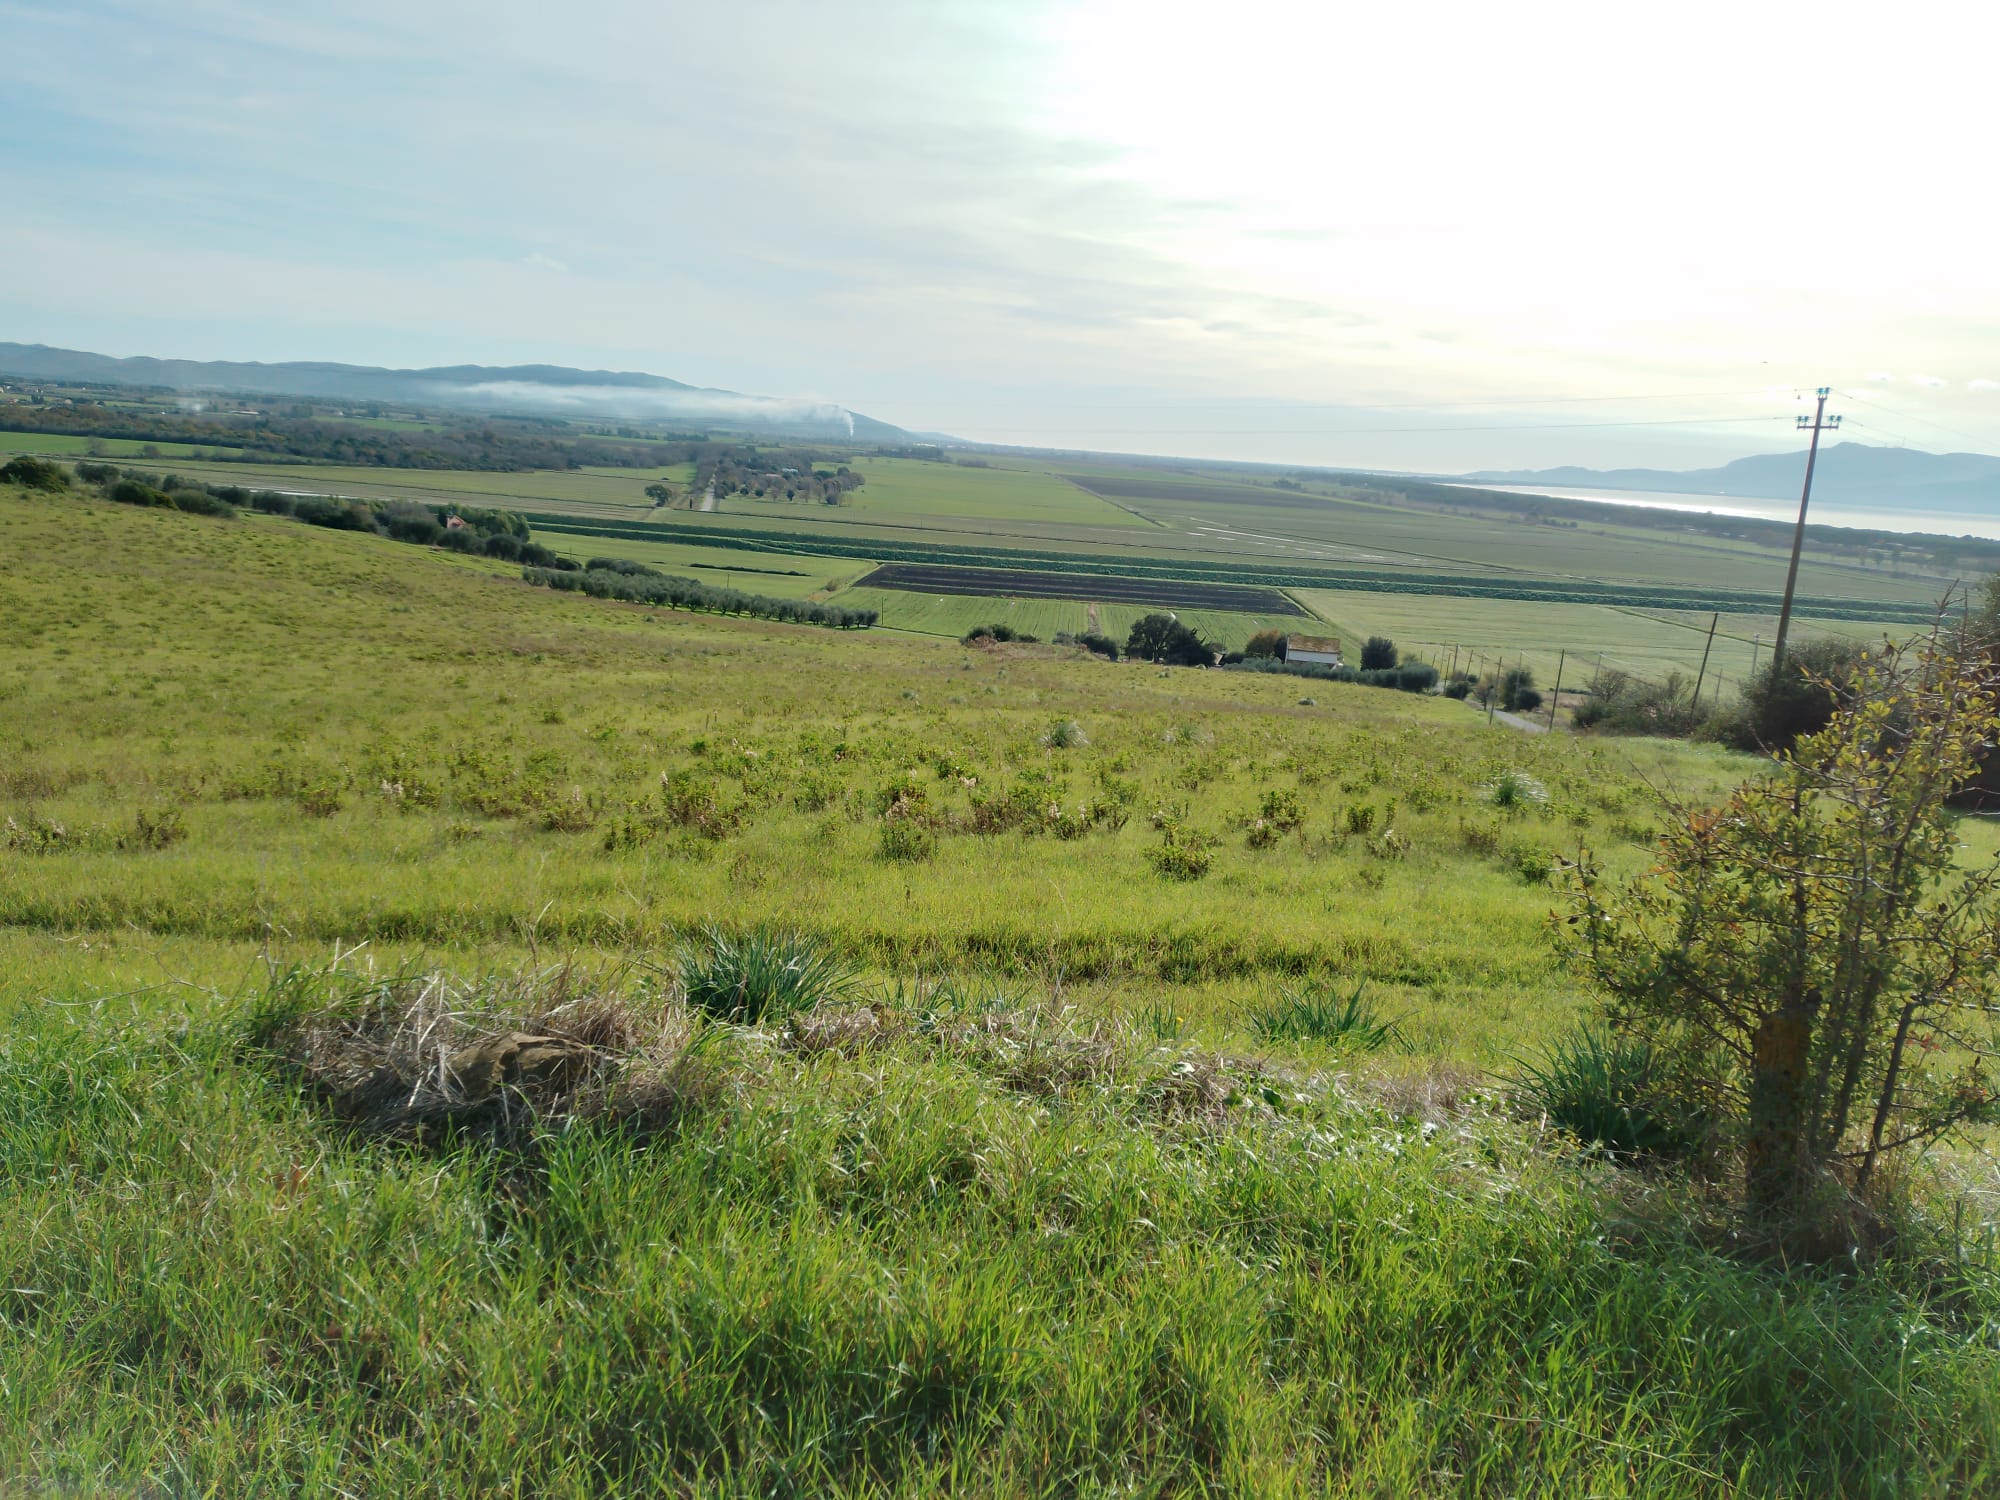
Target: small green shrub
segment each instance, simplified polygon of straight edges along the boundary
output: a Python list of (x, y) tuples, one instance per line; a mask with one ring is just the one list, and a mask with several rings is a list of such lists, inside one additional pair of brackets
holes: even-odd
[(1213, 835), (1186, 828), (1176, 813), (1162, 809), (1153, 815), (1153, 824), (1162, 834), (1162, 843), (1147, 852), (1147, 858), (1157, 872), (1171, 879), (1192, 880), (1203, 878), (1212, 867), (1219, 840)]
[(1258, 816), (1261, 821), (1272, 826), (1280, 832), (1290, 832), (1302, 826), (1305, 816), (1303, 805), (1297, 793), (1293, 790), (1280, 788), (1267, 791), (1262, 797)]
[(1377, 1051), (1397, 1039), (1397, 1024), (1382, 1020), (1364, 998), (1365, 981), (1343, 999), (1322, 981), (1314, 981), (1298, 989), (1283, 989), (1278, 1000), (1263, 1005), (1250, 1012), (1249, 1025), (1252, 1034), (1266, 1043), (1311, 1041), (1355, 1051)]
[(817, 940), (803, 934), (759, 928), (736, 936), (713, 928), (679, 956), (678, 975), (688, 1006), (716, 1018), (746, 1024), (779, 1019), (853, 992), (859, 973), (844, 959)]
[(1524, 841), (1514, 841), (1506, 844), (1501, 851), (1501, 858), (1508, 869), (1530, 885), (1545, 885), (1562, 865), (1560, 857), (1541, 847)]
[(182, 811), (174, 807), (161, 807), (153, 809), (139, 809), (135, 816), (134, 831), (123, 843), (126, 848), (144, 850), (158, 850), (167, 848), (184, 840), (188, 835)]
[(0, 848), (27, 854), (62, 854), (104, 848), (111, 842), (105, 830), (93, 825), (71, 825), (30, 812), (24, 824), (9, 816), (0, 827)]
[(1643, 1042), (1622, 1038), (1607, 1029), (1586, 1025), (1555, 1041), (1538, 1061), (1523, 1063), (1515, 1085), (1521, 1102), (1582, 1141), (1609, 1154), (1639, 1157), (1684, 1154), (1700, 1140), (1699, 1122), (1673, 1103), (1662, 1083), (1653, 1050)]
[(316, 817), (329, 817), (339, 812), (343, 805), (343, 787), (337, 779), (328, 777), (317, 779), (302, 786), (297, 793), (297, 802), (303, 812)]
[(935, 854), (937, 842), (935, 833), (918, 819), (906, 816), (884, 818), (880, 828), (880, 852), (884, 858), (894, 862), (915, 863), (926, 861)]
[(1549, 800), (1546, 788), (1537, 778), (1512, 768), (1503, 771), (1487, 788), (1486, 798), (1493, 806), (1510, 811), (1518, 811), (1545, 806)]
[(1040, 742), (1045, 748), (1058, 749), (1079, 748), (1088, 745), (1088, 739), (1083, 729), (1075, 721), (1066, 720), (1053, 723), (1041, 737)]

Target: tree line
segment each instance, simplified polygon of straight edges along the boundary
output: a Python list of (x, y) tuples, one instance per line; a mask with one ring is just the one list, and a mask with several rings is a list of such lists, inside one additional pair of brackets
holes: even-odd
[[(453, 505), (432, 506), (409, 500), (376, 500), (324, 495), (295, 495), (150, 472), (86, 460), (75, 464), (74, 480), (111, 502), (228, 519), (247, 509), (330, 529), (385, 536), (400, 541), (555, 570), (575, 570), (581, 565), (532, 540), (527, 522), (519, 514), (501, 509)], [(50, 461), (22, 455), (0, 468), (0, 481), (44, 493), (72, 493), (72, 471)]]
[(87, 401), (60, 406), (37, 406), (21, 403), (0, 406), (0, 430), (158, 443), (192, 444), (212, 450), (202, 456), (212, 462), (261, 462), (296, 459), (360, 466), (512, 472), (594, 466), (650, 468), (688, 461), (710, 445), (704, 443), (661, 444), (620, 442), (587, 434), (577, 435), (527, 419), (507, 418), (449, 423), (436, 430), (395, 430), (354, 422), (270, 413), (199, 413), (109, 406)]
[(876, 625), (880, 612), (868, 609), (852, 609), (805, 600), (772, 598), (669, 574), (627, 559), (593, 558), (583, 569), (563, 571), (544, 567), (525, 567), (522, 577), (530, 584), (602, 598), (692, 611), (743, 616), (845, 629), (864, 629)]

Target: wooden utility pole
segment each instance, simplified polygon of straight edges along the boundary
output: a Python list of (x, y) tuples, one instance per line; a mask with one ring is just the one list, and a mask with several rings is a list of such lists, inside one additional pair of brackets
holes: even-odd
[(1709, 630), (1693, 695), (1693, 707), (1698, 710), (1701, 692), (1719, 618), (1719, 612), (1712, 612), (1711, 626)]
[(1810, 420), (1800, 414), (1797, 423), (1798, 429), (1811, 431), (1807, 464), (1778, 626), (1774, 643), (1773, 664), (1774, 681), (1782, 669), (1802, 547), (1819, 440), (1822, 431), (1838, 429), (1841, 419), (1838, 415), (1828, 418), (1824, 410), (1831, 388), (1821, 387), (1816, 391), (1817, 401), (1815, 413)]
[(1564, 666), (1566, 659), (1566, 649), (1559, 651), (1559, 659), (1554, 688), (1551, 695), (1549, 729), (1552, 733), (1555, 728)]

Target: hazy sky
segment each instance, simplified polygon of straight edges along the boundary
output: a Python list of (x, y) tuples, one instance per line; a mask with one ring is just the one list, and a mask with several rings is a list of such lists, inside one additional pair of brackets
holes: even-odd
[(318, 4), (0, 0), (0, 338), (134, 354), (412, 365), (543, 361), (644, 370), (745, 391), (832, 400), (904, 425), (996, 441), (1446, 470), (1495, 464), (1697, 462), (1793, 446), (1794, 387), (1833, 383), (1855, 440), (2000, 452), (2000, 196), (1994, 192), (2000, 8), (1990, 4), (1381, 4), (1076, 0), (740, 0), (702, 5), (645, 0), (318, 0)]

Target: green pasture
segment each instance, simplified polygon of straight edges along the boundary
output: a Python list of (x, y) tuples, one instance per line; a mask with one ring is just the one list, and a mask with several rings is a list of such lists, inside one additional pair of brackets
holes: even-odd
[(771, 553), (613, 538), (592, 538), (544, 532), (539, 539), (561, 552), (581, 560), (600, 556), (632, 559), (668, 572), (699, 578), (708, 582), (775, 597), (798, 598), (842, 588), (872, 569), (874, 564), (860, 560), (800, 554)]
[(1097, 526), (1144, 528), (1145, 523), (1126, 511), (1046, 471), (968, 466), (911, 459), (864, 457), (853, 465), (867, 477), (864, 487), (851, 493), (844, 508), (862, 514), (962, 517), (967, 519), (1035, 521)]
[[(0, 489), (0, 1275), (0, 1491), (35, 1493), (615, 1496), (1942, 1496), (1988, 1494), (2000, 1472), (2000, 1364), (1991, 1200), (1971, 1192), (1911, 1221), (1893, 1258), (1817, 1272), (1747, 1258), (1695, 1188), (1586, 1157), (1514, 1100), (1509, 1079), (1589, 1004), (1554, 949), (1555, 861), (1587, 843), (1617, 876), (1648, 865), (1660, 783), (1707, 799), (1760, 767), (1715, 749), (1490, 728), (1460, 705), (1381, 689), (1098, 660), (1070, 647), (988, 645), (651, 610), (524, 586), (512, 567), (266, 516), (219, 519)], [(440, 1026), (584, 1027), (649, 1087), (631, 1113), (569, 1112), (384, 1138), (344, 1119), (284, 1058), (336, 1054), (368, 1016), (412, 1006)], [(787, 928), (852, 968), (846, 991), (798, 1016), (737, 1025), (698, 1013), (678, 975), (710, 937)], [(1299, 987), (1363, 1000), (1394, 1031), (1376, 1051), (1260, 1030), (1264, 1009)], [(1169, 879), (1158, 822), (1211, 839), (1206, 873)], [(283, 1023), (338, 1017), (309, 1055), (280, 1048)], [(1492, 795), (1506, 772), (1535, 778), (1547, 800)]]
[[(153, 443), (140, 440), (104, 439), (60, 434), (7, 431), (0, 427), (0, 455), (31, 454), (82, 458), (96, 456), (113, 459), (140, 459), (144, 464), (194, 453), (198, 445), (171, 442)], [(146, 448), (154, 448), (156, 456), (144, 455)], [(4, 407), (0, 407), (0, 416), (4, 416)]]

